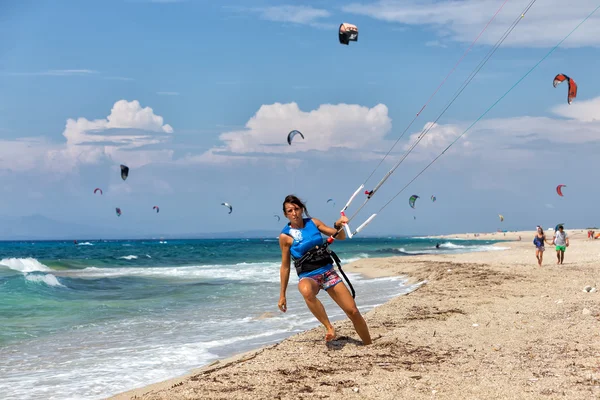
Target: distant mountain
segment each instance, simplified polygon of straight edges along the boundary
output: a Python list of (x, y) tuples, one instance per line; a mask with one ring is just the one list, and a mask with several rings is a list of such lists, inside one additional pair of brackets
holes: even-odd
[(104, 239), (133, 239), (156, 238), (196, 238), (200, 239), (221, 238), (276, 238), (279, 234), (279, 230), (256, 230), (229, 232), (205, 233), (175, 233), (171, 234), (159, 233), (148, 233), (142, 234), (124, 229), (115, 230), (111, 228), (85, 225), (81, 224), (60, 222), (41, 215), (36, 215), (16, 217), (0, 217), (0, 240), (69, 240)]
[(0, 217), (0, 240), (69, 240), (90, 238), (107, 237), (115, 233), (107, 228), (92, 227), (80, 224), (66, 223), (57, 221), (46, 217), (42, 215), (36, 214), (36, 215), (16, 217)]

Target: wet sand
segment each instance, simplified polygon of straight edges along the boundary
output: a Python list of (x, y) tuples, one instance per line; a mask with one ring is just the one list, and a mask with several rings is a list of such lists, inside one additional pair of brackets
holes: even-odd
[[(275, 345), (217, 362), (181, 377), (120, 394), (115, 399), (465, 399), (581, 399), (600, 398), (600, 292), (584, 292), (586, 286), (598, 287), (600, 283), (600, 240), (588, 240), (586, 230), (568, 231), (571, 241), (563, 265), (556, 265), (556, 253), (547, 245), (543, 265), (539, 268), (534, 254), (533, 231), (479, 235), (480, 239), (523, 239), (497, 244), (507, 250), (451, 255), (430, 255), (360, 260), (345, 267), (346, 271), (360, 272), (368, 276), (402, 275), (421, 285), (408, 295), (400, 296), (365, 314), (374, 342), (369, 346), (362, 346), (349, 320), (335, 322), (338, 338), (329, 344), (324, 343), (325, 329), (318, 328), (293, 336)], [(465, 234), (464, 238), (473, 239), (473, 234)], [(446, 235), (451, 238), (463, 235)]]

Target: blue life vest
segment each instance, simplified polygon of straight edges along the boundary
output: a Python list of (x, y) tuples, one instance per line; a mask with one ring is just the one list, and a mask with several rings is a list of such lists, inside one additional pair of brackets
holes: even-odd
[[(294, 260), (298, 260), (312, 248), (323, 245), (324, 241), (323, 236), (310, 217), (303, 219), (304, 224), (304, 228), (300, 229), (291, 228), (289, 223), (282, 229), (281, 233), (292, 237), (293, 241), (290, 252)], [(308, 272), (299, 273), (300, 278), (324, 273), (333, 268), (333, 264), (329, 263), (329, 264)]]

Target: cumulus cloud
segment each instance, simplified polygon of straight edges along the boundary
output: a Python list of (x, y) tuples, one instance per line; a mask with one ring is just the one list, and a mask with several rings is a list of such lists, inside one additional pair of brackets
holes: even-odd
[(588, 100), (575, 100), (571, 105), (563, 104), (553, 108), (553, 112), (558, 115), (571, 119), (588, 122), (599, 121), (600, 119), (600, 97)]
[[(452, 124), (442, 125), (431, 122), (426, 123), (421, 131), (411, 134), (407, 142), (403, 147), (405, 151), (410, 150), (410, 148), (414, 146), (421, 153), (430, 155), (434, 155), (442, 151), (461, 134), (463, 129), (460, 125)], [(455, 145), (466, 148), (470, 147), (470, 141), (464, 140), (461, 142)]]
[[(224, 147), (219, 150), (240, 154), (251, 153), (269, 153), (274, 154), (304, 152), (313, 150), (320, 151), (326, 151), (332, 148), (361, 149), (372, 148), (372, 143), (380, 142), (384, 136), (391, 128), (391, 120), (388, 115), (388, 109), (384, 104), (379, 104), (371, 108), (359, 105), (341, 104), (324, 104), (311, 111), (302, 111), (296, 103), (263, 105), (247, 123), (244, 130), (238, 130), (224, 133), (219, 136), (224, 143)], [(305, 140), (297, 135), (291, 147), (286, 142), (287, 134), (294, 129), (298, 130), (304, 134)]]
[(27, 138), (11, 141), (3, 141), (0, 152), (0, 166), (17, 170), (27, 170), (40, 167), (49, 172), (67, 172), (73, 170), (77, 165), (97, 163), (106, 159), (115, 161), (126, 160), (132, 166), (140, 166), (158, 160), (171, 159), (173, 150), (163, 150), (147, 149), (147, 147), (168, 142), (173, 133), (173, 129), (169, 124), (164, 124), (163, 117), (156, 115), (150, 107), (142, 107), (138, 101), (119, 100), (114, 105), (109, 115), (103, 119), (89, 120), (85, 118), (68, 119), (63, 134), (66, 139), (65, 144), (52, 144), (43, 139)]
[[(502, 0), (444, 0), (440, 1), (394, 0), (382, 0), (372, 3), (353, 2), (342, 8), (344, 12), (362, 15), (389, 22), (407, 25), (419, 25), (433, 29), (439, 36), (462, 42), (471, 42), (479, 33), (502, 3)], [(527, 47), (544, 47), (553, 46), (566, 35), (590, 13), (598, 6), (594, 0), (585, 0), (569, 3), (569, 7), (564, 7), (564, 0), (548, 0), (543, 3), (536, 3), (527, 13), (513, 33), (508, 38), (502, 46)], [(530, 1), (522, 0), (507, 3), (479, 40), (482, 43), (493, 45), (513, 21), (518, 17)], [(572, 35), (568, 40), (563, 43), (565, 47), (596, 46), (600, 45), (600, 14), (595, 14)]]

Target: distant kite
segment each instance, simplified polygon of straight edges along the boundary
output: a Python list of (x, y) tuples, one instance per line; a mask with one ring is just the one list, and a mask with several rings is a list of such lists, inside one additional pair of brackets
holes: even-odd
[(436, 200), (436, 198), (433, 194), (431, 197), (432, 202), (435, 202)]
[(565, 81), (568, 81), (568, 104), (572, 103), (573, 99), (575, 99), (577, 95), (577, 85), (575, 81), (571, 78), (566, 75), (562, 74), (559, 74), (554, 78), (553, 85), (555, 88), (561, 83)]
[(157, 214), (159, 211), (159, 207), (158, 206), (154, 206), (153, 209), (153, 210), (156, 209)]
[(276, 214), (272, 215), (277, 218), (278, 222), (280, 221), (280, 216)]
[(220, 204), (222, 205), (229, 208), (229, 213), (227, 214), (231, 214), (232, 212), (232, 206), (229, 204), (225, 202)]
[(297, 130), (293, 130), (288, 134), (287, 139), (287, 141), (290, 146), (292, 143), (293, 138), (297, 135), (301, 135), (299, 136), (302, 137), (303, 140), (304, 138), (303, 134), (299, 131)]
[(504, 220), (504, 219), (503, 215), (499, 214), (498, 215), (499, 217), (501, 222), (505, 221)]
[(420, 197), (417, 195), (412, 195), (409, 199), (409, 203), (410, 207), (414, 209), (415, 208), (415, 204), (416, 200)]
[(566, 187), (566, 185), (562, 184), (561, 184), (556, 187), (557, 194), (562, 197), (563, 195), (562, 191), (562, 187)]
[(357, 26), (349, 23), (342, 23), (339, 28), (339, 40), (340, 44), (349, 45), (349, 41), (358, 41), (358, 30)]
[(326, 203), (333, 202), (333, 204), (331, 205), (335, 206), (335, 202), (334, 199), (330, 198), (326, 201)]
[(116, 215), (120, 217), (121, 215), (121, 209), (117, 207), (115, 210), (116, 211)]
[(99, 191), (101, 195), (103, 194), (102, 190), (100, 188), (96, 188), (93, 193), (95, 194), (97, 194), (95, 193)]
[(129, 172), (129, 167), (128, 167), (124, 165), (120, 165), (121, 173), (121, 178), (124, 180), (126, 180), (128, 176)]

